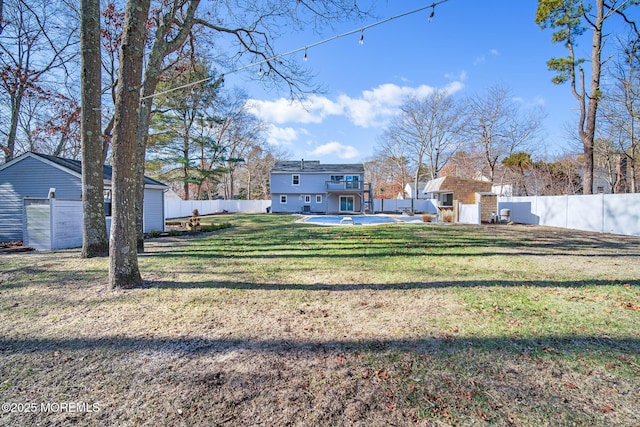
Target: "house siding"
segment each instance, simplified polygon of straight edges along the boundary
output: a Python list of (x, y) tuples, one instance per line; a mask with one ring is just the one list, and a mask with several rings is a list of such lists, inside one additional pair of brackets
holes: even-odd
[[(297, 213), (305, 211), (305, 206), (309, 206), (309, 211), (317, 213), (327, 212), (327, 204), (326, 181), (330, 180), (330, 176), (322, 174), (309, 174), (297, 173), (280, 173), (271, 175), (272, 201), (272, 212), (287, 213)], [(292, 177), (294, 175), (300, 176), (298, 185), (294, 185)], [(281, 198), (283, 195), (287, 196), (287, 204), (281, 204)], [(316, 203), (316, 196), (322, 196), (322, 203)], [(305, 203), (305, 196), (310, 196), (310, 203)]]
[[(33, 155), (25, 155), (0, 170), (0, 241), (9, 241), (24, 240), (25, 218), (24, 198), (47, 198), (50, 188), (55, 188), (55, 198), (59, 200), (64, 199), (80, 201), (82, 197), (82, 190), (81, 177), (76, 172), (55, 166), (45, 161), (40, 160)], [(144, 231), (159, 230), (164, 231), (164, 188), (146, 188), (144, 204)], [(76, 227), (82, 231), (82, 222), (81, 207), (78, 215), (73, 216), (78, 224), (74, 225), (67, 221), (65, 227)], [(107, 217), (107, 229), (110, 230), (110, 217)], [(111, 188), (106, 182), (105, 189)], [(160, 183), (153, 182), (158, 187)]]
[(41, 198), (47, 198), (50, 187), (55, 189), (56, 198), (77, 199), (81, 197), (81, 179), (57, 168), (47, 165), (36, 159), (28, 157), (17, 162), (10, 167), (0, 170), (0, 241), (23, 240), (24, 212), (24, 197)]
[[(305, 212), (305, 206), (309, 206), (309, 213), (316, 213), (339, 212), (340, 194), (335, 192), (328, 193), (326, 183), (331, 180), (331, 175), (349, 175), (358, 176), (359, 182), (364, 183), (364, 175), (346, 172), (342, 172), (338, 171), (330, 173), (307, 173), (303, 172), (279, 173), (271, 173), (271, 189), (272, 212), (277, 213), (296, 213)], [(361, 211), (362, 205), (362, 195), (355, 193), (345, 193), (345, 195), (354, 197), (354, 211)], [(292, 175), (299, 175), (299, 185), (294, 185)], [(281, 203), (281, 196), (287, 196), (287, 204)], [(305, 202), (305, 196), (309, 195), (311, 199), (309, 204)], [(322, 196), (321, 204), (316, 202), (316, 196)]]

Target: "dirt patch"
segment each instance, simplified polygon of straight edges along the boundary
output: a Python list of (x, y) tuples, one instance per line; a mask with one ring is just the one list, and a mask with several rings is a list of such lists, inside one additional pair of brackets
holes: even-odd
[[(549, 425), (637, 425), (637, 403), (640, 399), (640, 311), (636, 310), (640, 294), (640, 239), (516, 225), (469, 227), (423, 225), (317, 228), (289, 223), (285, 216), (241, 217), (236, 226), (217, 233), (148, 240), (146, 253), (139, 260), (146, 286), (124, 291), (106, 291), (107, 259), (81, 260), (75, 250), (7, 256), (0, 265), (0, 399), (16, 407), (0, 415), (0, 425), (282, 425), (299, 426), (332, 425), (511, 425), (526, 426)], [(43, 412), (41, 403), (95, 404), (95, 410)], [(18, 403), (35, 403), (39, 411), (19, 412)]]

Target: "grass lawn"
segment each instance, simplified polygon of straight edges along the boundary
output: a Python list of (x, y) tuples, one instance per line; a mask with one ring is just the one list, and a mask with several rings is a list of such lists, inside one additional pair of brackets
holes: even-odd
[(78, 250), (0, 255), (0, 425), (113, 425), (344, 426), (361, 425), (640, 426), (640, 238), (517, 225), (467, 226), (427, 224), (325, 227), (294, 223), (295, 216), (265, 215), (213, 216), (202, 221), (230, 222), (230, 228), (197, 236), (150, 239), (139, 261), (145, 284), (141, 289), (106, 291), (108, 259), (81, 260)]

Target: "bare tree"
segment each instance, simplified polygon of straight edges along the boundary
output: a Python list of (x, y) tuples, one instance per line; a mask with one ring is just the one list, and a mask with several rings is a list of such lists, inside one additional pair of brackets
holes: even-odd
[(386, 155), (382, 153), (378, 153), (375, 157), (365, 163), (365, 181), (371, 183), (374, 198), (379, 199), (395, 199), (399, 194), (403, 194), (405, 190), (405, 184), (410, 178), (406, 172), (406, 165), (399, 167), (398, 159)]
[(422, 98), (409, 98), (401, 107), (401, 114), (394, 119), (384, 134), (384, 139), (393, 139), (395, 143), (404, 145), (409, 158), (412, 162), (414, 170), (413, 178), (417, 196), (420, 178), (424, 176), (433, 179), (438, 177), (441, 169), (458, 147), (460, 133), (463, 128), (462, 111), (455, 99), (443, 90), (437, 90)]
[(214, 114), (219, 119), (212, 122), (212, 130), (216, 133), (214, 137), (224, 149), (224, 173), (222, 177), (222, 192), (226, 199), (233, 199), (236, 194), (235, 172), (238, 167), (246, 161), (246, 156), (251, 149), (262, 144), (262, 136), (265, 129), (264, 123), (247, 110), (247, 97), (244, 92), (237, 90), (232, 90), (230, 94), (222, 96)]
[(41, 0), (28, 1), (22, 0), (9, 0), (3, 7), (4, 26), (0, 35), (0, 86), (7, 94), (8, 123), (3, 123), (1, 132), (5, 139), (0, 142), (0, 149), (4, 154), (5, 162), (14, 158), (20, 117), (25, 98), (40, 95), (46, 91), (42, 84), (44, 75), (57, 75), (63, 79), (68, 73), (65, 66), (76, 57), (77, 32), (67, 22), (67, 15), (54, 4)]
[[(611, 187), (619, 192), (627, 189), (632, 193), (640, 191), (638, 185), (638, 171), (640, 167), (640, 38), (633, 37), (625, 40), (618, 39), (618, 56), (607, 68), (608, 74), (611, 78), (611, 84), (607, 86), (607, 90), (602, 102), (601, 114), (603, 129), (600, 133), (601, 137), (608, 135), (609, 147), (606, 153), (615, 152), (616, 162), (615, 168), (618, 175), (616, 185)], [(627, 167), (629, 171), (629, 179), (627, 180)], [(598, 145), (596, 145), (596, 153), (598, 154)]]
[[(144, 160), (150, 122), (153, 111), (153, 96), (163, 71), (167, 69), (172, 61), (172, 55), (180, 50), (187, 40), (194, 45), (193, 28), (204, 28), (211, 34), (224, 39), (232, 46), (230, 50), (238, 53), (215, 52), (216, 57), (225, 58), (232, 63), (248, 58), (253, 62), (260, 62), (261, 73), (260, 78), (264, 85), (275, 87), (287, 86), (292, 97), (309, 91), (310, 75), (293, 59), (277, 55), (273, 43), (283, 29), (289, 31), (306, 27), (311, 24), (316, 29), (335, 21), (359, 18), (363, 15), (356, 2), (349, 0), (332, 0), (320, 2), (299, 0), (293, 4), (289, 2), (268, 2), (257, 5), (253, 0), (234, 0), (212, 4), (199, 16), (195, 16), (201, 0), (179, 0), (168, 4), (168, 9), (158, 9), (151, 20), (155, 28), (152, 47), (149, 53), (144, 78), (142, 103), (139, 112), (139, 127), (137, 136), (138, 158)], [(140, 161), (137, 170), (137, 189), (138, 251), (144, 251), (144, 242), (142, 236), (142, 220), (144, 161)]]
[(245, 161), (240, 168), (240, 192), (246, 194), (246, 199), (261, 200), (266, 200), (270, 198), (270, 172), (276, 161), (288, 159), (292, 156), (276, 147), (261, 143), (253, 146), (245, 156)]
[(519, 106), (512, 98), (510, 89), (501, 85), (494, 85), (487, 90), (485, 94), (468, 98), (465, 131), (469, 143), (472, 147), (470, 151), (483, 153), (489, 179), (494, 182), (496, 178), (496, 169), (502, 160), (518, 151), (526, 151), (530, 142), (536, 137), (542, 125), (543, 113), (539, 110), (522, 111)]
[[(547, 63), (549, 69), (557, 73), (552, 81), (557, 84), (569, 81), (571, 86), (571, 92), (578, 102), (580, 111), (578, 123), (578, 132), (583, 148), (584, 161), (583, 186), (584, 194), (592, 194), (594, 185), (594, 149), (596, 134), (596, 123), (598, 107), (602, 97), (601, 79), (603, 43), (605, 36), (604, 27), (605, 21), (615, 15), (619, 15), (630, 24), (637, 34), (639, 29), (624, 14), (626, 9), (637, 3), (624, 0), (615, 0), (608, 2), (597, 0), (586, 2), (582, 0), (539, 0), (535, 21), (543, 28), (549, 27), (557, 30), (553, 35), (553, 42), (563, 42), (569, 54), (564, 57), (550, 59)], [(576, 56), (575, 49), (578, 39), (587, 28), (593, 31), (591, 49), (589, 90), (585, 89), (587, 84), (583, 65), (585, 60)], [(595, 14), (591, 14), (593, 4), (595, 8)]]
[[(391, 165), (391, 169), (394, 173), (389, 178), (397, 187), (399, 186), (400, 192), (404, 192), (405, 187), (410, 178), (410, 158), (411, 154), (406, 144), (386, 132), (379, 138), (376, 144), (376, 151), (375, 160), (378, 166), (383, 165), (387, 168)], [(385, 193), (384, 198), (396, 198), (397, 193), (389, 197)], [(374, 185), (374, 198), (376, 189)]]
[[(145, 33), (148, 24), (149, 0), (128, 0), (120, 55), (113, 138), (114, 204), (118, 210), (114, 210), (110, 244), (110, 282), (112, 287), (126, 287), (134, 285), (140, 281), (135, 247), (143, 251), (142, 222), (144, 158), (154, 94), (168, 57), (184, 45), (194, 25), (202, 26), (220, 36), (230, 35), (239, 49), (237, 59), (247, 58), (262, 61), (264, 82), (287, 85), (292, 93), (303, 91), (306, 74), (294, 60), (276, 55), (272, 43), (281, 27), (290, 30), (293, 26), (311, 23), (320, 26), (334, 20), (351, 18), (362, 15), (355, 2), (348, 0), (337, 0), (318, 2), (297, 1), (293, 4), (289, 2), (270, 2), (257, 4), (253, 1), (236, 0), (210, 5), (227, 8), (199, 17), (195, 16), (200, 0), (184, 0), (167, 3), (167, 9), (158, 9), (152, 24), (155, 28), (151, 50), (146, 56), (144, 79), (138, 75), (138, 66), (141, 73)], [(135, 215), (136, 233), (130, 230), (131, 215)], [(129, 138), (136, 143), (135, 153), (130, 153)], [(131, 234), (136, 238), (133, 246), (128, 239)], [(135, 167), (135, 176), (130, 175), (129, 167)], [(131, 105), (134, 100), (142, 103), (135, 108)], [(142, 96), (132, 94), (133, 90), (142, 92)], [(128, 193), (133, 186), (134, 196)], [(138, 111), (135, 119), (130, 116)]]

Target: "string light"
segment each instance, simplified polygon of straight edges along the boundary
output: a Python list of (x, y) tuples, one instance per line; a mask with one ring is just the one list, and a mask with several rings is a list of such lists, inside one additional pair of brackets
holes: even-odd
[[(328, 38), (281, 54), (277, 54), (259, 61), (248, 64), (226, 72), (228, 74), (240, 72), (252, 67), (261, 66), (272, 61), (279, 61), (279, 59), (302, 51), (304, 52), (303, 59), (306, 62), (308, 58), (307, 53), (308, 49), (314, 47), (360, 32), (359, 44), (364, 44), (364, 30), (381, 25), (394, 20), (402, 18), (409, 15), (424, 11), (431, 8), (431, 12), (429, 18), (429, 23), (435, 14), (435, 7), (450, 0), (439, 0), (428, 5), (409, 11), (392, 16), (357, 29), (333, 36)], [(202, 80), (184, 85), (164, 91), (141, 97), (142, 100), (172, 92), (191, 86), (209, 81), (213, 78), (207, 78)], [(221, 82), (224, 83), (224, 75), (222, 73)]]

